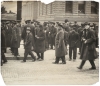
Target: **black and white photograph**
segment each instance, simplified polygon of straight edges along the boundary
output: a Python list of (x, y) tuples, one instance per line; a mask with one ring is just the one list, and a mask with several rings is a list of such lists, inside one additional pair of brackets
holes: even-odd
[(53, 0), (52, 2), (46, 3), (41, 0), (25, 0), (27, 1), (22, 0), (18, 1), (11, 0), (7, 1), (1, 1), (1, 54), (0, 58), (1, 68), (1, 73), (2, 81), (3, 81), (5, 85), (9, 86), (16, 85), (71, 85), (94, 85), (98, 83), (99, 81), (99, 2), (94, 0), (85, 1), (83, 0), (72, 0)]

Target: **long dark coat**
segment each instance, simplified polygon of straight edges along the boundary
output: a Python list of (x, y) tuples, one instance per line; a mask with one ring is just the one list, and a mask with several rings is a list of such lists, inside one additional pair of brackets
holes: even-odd
[(85, 45), (83, 40), (82, 45), (81, 52), (80, 59), (85, 60), (93, 60), (97, 58), (97, 53), (95, 47), (95, 38), (96, 40), (95, 34), (93, 30), (88, 29), (87, 31), (87, 35), (85, 29), (83, 32), (82, 40), (83, 38), (87, 40), (87, 43)]
[(5, 52), (6, 47), (6, 43), (4, 30), (2, 30), (1, 35), (1, 51), (4, 51)]
[[(55, 56), (58, 57), (65, 56), (67, 54), (64, 40), (64, 32), (65, 31), (61, 30), (56, 34), (55, 43)], [(59, 44), (59, 49), (58, 47)]]
[(24, 48), (30, 50), (31, 50), (32, 46), (32, 40), (33, 36), (31, 32), (27, 34), (26, 35), (26, 36)]
[(38, 53), (43, 53), (45, 50), (45, 32), (42, 30), (37, 29), (36, 31), (36, 35), (40, 38), (37, 39), (36, 37), (35, 42), (35, 46), (34, 49), (35, 47), (34, 51)]
[(6, 43), (6, 47), (10, 47), (11, 43), (10, 45), (11, 41), (11, 31), (12, 27), (9, 25), (5, 27), (5, 31)]
[(14, 26), (12, 30), (12, 34), (11, 43), (11, 47), (18, 48), (20, 47), (21, 35), (20, 36), (20, 32), (21, 34), (20, 29), (22, 29), (16, 26)]
[(53, 26), (51, 27), (50, 28), (50, 44), (55, 44), (55, 38), (57, 31), (57, 29)]

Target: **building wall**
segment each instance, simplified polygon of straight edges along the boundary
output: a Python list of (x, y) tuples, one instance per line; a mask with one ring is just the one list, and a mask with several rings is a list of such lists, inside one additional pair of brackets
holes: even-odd
[(85, 13), (83, 14), (79, 14), (78, 11), (78, 1), (73, 1), (72, 4), (72, 13), (67, 13), (65, 12), (66, 6), (66, 2), (64, 1), (55, 1), (46, 5), (46, 4), (39, 2), (41, 1), (36, 2), (38, 1), (35, 1), (31, 2), (27, 2), (26, 6), (24, 6), (28, 9), (25, 9), (22, 5), (22, 14), (25, 16), (21, 19), (35, 19), (41, 22), (48, 21), (59, 21), (61, 22), (65, 20), (66, 19), (67, 19), (71, 22), (73, 21), (84, 22), (88, 21), (89, 22), (98, 22), (99, 20), (99, 14), (91, 14), (91, 1), (86, 1), (85, 4)]

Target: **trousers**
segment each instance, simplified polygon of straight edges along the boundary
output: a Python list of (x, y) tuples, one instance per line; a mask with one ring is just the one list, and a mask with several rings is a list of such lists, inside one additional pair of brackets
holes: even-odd
[(32, 49), (28, 49), (26, 48), (24, 53), (24, 57), (23, 61), (26, 61), (28, 54), (31, 55), (31, 56), (35, 61), (36, 59), (34, 55), (31, 50)]
[(72, 51), (73, 53), (73, 59), (76, 59), (77, 49), (77, 47), (69, 47), (69, 58), (72, 59)]

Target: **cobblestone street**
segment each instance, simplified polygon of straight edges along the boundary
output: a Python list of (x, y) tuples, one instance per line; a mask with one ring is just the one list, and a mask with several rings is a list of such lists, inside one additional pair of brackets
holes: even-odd
[[(6, 85), (90, 85), (94, 84), (99, 81), (99, 59), (96, 59), (95, 61), (97, 69), (95, 70), (89, 70), (89, 69), (91, 66), (89, 62), (87, 61), (82, 70), (78, 70), (77, 68), (80, 64), (81, 60), (80, 61), (78, 53), (77, 55), (77, 60), (75, 62), (71, 61), (68, 61), (68, 55), (66, 55), (66, 62), (68, 62), (64, 65), (65, 64), (53, 64), (51, 63), (55, 61), (55, 51), (53, 50), (47, 50), (45, 53), (44, 57), (44, 61), (40, 61), (32, 62), (32, 61), (31, 57), (26, 63), (21, 63), (22, 60), (15, 60), (17, 59), (8, 60), (8, 62), (8, 63), (3, 65), (1, 68), (1, 73), (4, 81)], [(19, 59), (23, 59), (23, 54), (24, 50), (22, 44), (21, 47), (19, 50), (19, 54), (20, 54), (22, 58)], [(9, 49), (7, 53), (6, 52), (7, 59), (11, 58), (9, 57), (13, 57), (10, 52)]]

